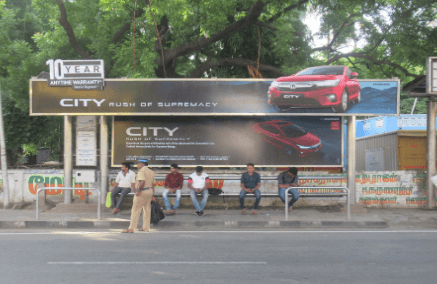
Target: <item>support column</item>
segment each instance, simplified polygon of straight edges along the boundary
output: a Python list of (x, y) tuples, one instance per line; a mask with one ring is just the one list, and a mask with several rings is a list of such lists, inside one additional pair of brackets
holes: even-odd
[(355, 186), (356, 166), (356, 116), (349, 116), (347, 122), (347, 131), (348, 129), (347, 138), (347, 148), (348, 146), (347, 153), (347, 184), (351, 194), (350, 199), (351, 197), (351, 204), (356, 204), (356, 190)]
[[(72, 187), (72, 178), (73, 158), (72, 139), (73, 135), (72, 130), (72, 126), (73, 116), (64, 116), (64, 187)], [(72, 190), (64, 191), (64, 204), (68, 204), (72, 203), (72, 192)]]
[(108, 124), (106, 116), (100, 116), (100, 165), (101, 179), (100, 183), (101, 197), (101, 203), (104, 204), (106, 200), (106, 198), (108, 187), (108, 174), (109, 170), (108, 165)]
[(427, 196), (427, 208), (431, 209), (435, 207), (435, 202), (436, 198), (434, 185), (430, 179), (436, 174), (436, 103), (434, 97), (429, 97), (428, 103), (427, 120), (427, 187), (428, 191)]
[(0, 142), (1, 166), (2, 170), (3, 186), (3, 201), (4, 209), (10, 208), (9, 207), (9, 184), (8, 179), (7, 158), (7, 154), (5, 144), (4, 122), (3, 121), (2, 101), (1, 94), (1, 84), (0, 87)]

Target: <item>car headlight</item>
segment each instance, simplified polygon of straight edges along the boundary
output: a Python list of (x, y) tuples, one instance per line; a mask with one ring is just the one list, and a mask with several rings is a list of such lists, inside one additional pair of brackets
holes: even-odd
[(279, 85), (279, 82), (275, 81), (273, 81), (270, 86), (269, 88), (276, 87), (280, 86)]
[(338, 78), (337, 80), (333, 80), (319, 81), (315, 81), (312, 83), (318, 87), (334, 87), (338, 85), (340, 81)]
[(296, 145), (301, 149), (305, 149), (303, 150), (307, 149), (311, 149), (313, 147), (311, 146), (305, 146), (297, 144)]

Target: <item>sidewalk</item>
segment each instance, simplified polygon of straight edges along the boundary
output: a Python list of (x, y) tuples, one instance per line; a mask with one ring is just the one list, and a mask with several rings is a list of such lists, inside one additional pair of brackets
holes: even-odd
[[(285, 213), (283, 209), (258, 210), (258, 215), (253, 216), (250, 209), (247, 215), (241, 215), (241, 210), (205, 210), (206, 216), (200, 217), (194, 214), (194, 209), (184, 209), (178, 210), (176, 215), (168, 216), (157, 225), (152, 225), (152, 229), (163, 230), (265, 230), (273, 229), (277, 230), (304, 229), (337, 229), (341, 230), (350, 229), (437, 229), (437, 211), (420, 209), (366, 209), (359, 205), (352, 207), (351, 219), (347, 221), (347, 216), (343, 208), (334, 207), (330, 208), (321, 207), (303, 208), (293, 210), (293, 214), (289, 216), (289, 220), (285, 222)], [(15, 229), (20, 228), (47, 229), (51, 228), (62, 229), (124, 229), (129, 226), (130, 210), (124, 210), (115, 215), (107, 208), (102, 207), (102, 220), (97, 220), (97, 208), (91, 204), (90, 207), (81, 210), (64, 208), (60, 210), (54, 209), (39, 213), (39, 220), (36, 220), (36, 209), (0, 210), (0, 229)]]

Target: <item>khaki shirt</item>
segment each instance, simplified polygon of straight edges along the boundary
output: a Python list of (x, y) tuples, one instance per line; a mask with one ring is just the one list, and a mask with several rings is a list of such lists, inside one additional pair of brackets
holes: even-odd
[(140, 182), (144, 180), (145, 182), (144, 188), (152, 188), (153, 185), (155, 180), (155, 172), (151, 170), (146, 166), (143, 166), (138, 172), (137, 176), (136, 177), (136, 181), (135, 188), (138, 190), (140, 183)]

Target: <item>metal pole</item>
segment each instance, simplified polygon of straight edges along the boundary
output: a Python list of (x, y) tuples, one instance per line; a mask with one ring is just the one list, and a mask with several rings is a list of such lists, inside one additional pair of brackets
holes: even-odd
[(436, 173), (436, 108), (435, 110), (436, 103), (434, 97), (429, 97), (428, 103), (427, 122), (427, 187), (428, 191), (427, 196), (427, 208), (431, 209), (435, 207), (435, 202), (436, 198), (434, 185), (431, 179)]
[[(72, 167), (73, 163), (72, 146), (72, 116), (64, 116), (64, 187), (72, 187)], [(64, 204), (72, 204), (72, 191), (64, 191)]]
[(285, 220), (288, 221), (288, 193), (291, 188), (287, 188), (289, 189), (286, 189), (285, 194)]
[(108, 175), (109, 171), (108, 166), (108, 124), (106, 116), (100, 116), (100, 158), (101, 180), (100, 189), (102, 193), (100, 204), (104, 204), (106, 198), (108, 186)]
[(9, 207), (9, 184), (8, 179), (7, 160), (7, 156), (5, 144), (4, 125), (3, 120), (2, 101), (1, 94), (2, 96), (1, 89), (1, 81), (0, 84), (0, 145), (1, 159), (1, 163), (3, 182), (3, 201), (4, 209), (10, 208)]
[(348, 165), (347, 166), (347, 187), (350, 191), (351, 204), (356, 204), (356, 190), (355, 186), (356, 166), (356, 118), (357, 117), (353, 116), (348, 117), (347, 126), (348, 133), (347, 136), (348, 143), (347, 156)]

